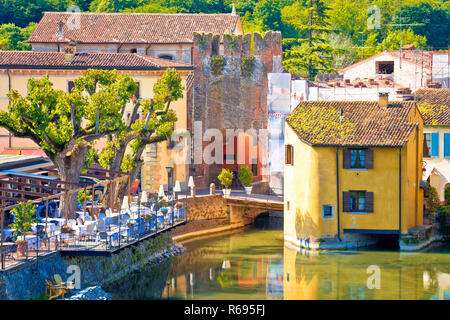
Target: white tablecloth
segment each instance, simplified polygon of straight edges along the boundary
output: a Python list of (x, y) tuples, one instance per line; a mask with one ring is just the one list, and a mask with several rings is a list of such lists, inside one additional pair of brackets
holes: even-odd
[(26, 235), (25, 238), (27, 242), (28, 240), (28, 248), (36, 248), (36, 246), (41, 247), (41, 241), (39, 237), (35, 235)]

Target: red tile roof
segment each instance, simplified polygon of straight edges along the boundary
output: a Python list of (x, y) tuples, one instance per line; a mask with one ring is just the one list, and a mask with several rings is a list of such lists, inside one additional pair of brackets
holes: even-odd
[(430, 108), (425, 112), (424, 116), (424, 125), (441, 125), (450, 126), (450, 89), (443, 89), (423, 88), (419, 89), (415, 92), (415, 97), (419, 104), (419, 109), (424, 113), (422, 109), (422, 103), (428, 104)]
[[(233, 33), (238, 26), (239, 16), (234, 14), (173, 14), (121, 13), (79, 13), (80, 21), (80, 27), (70, 28), (71, 24), (76, 24), (76, 14), (63, 12), (46, 12), (27, 42), (33, 43), (56, 42), (66, 42), (70, 39), (86, 43), (192, 43), (194, 32), (201, 32), (217, 34)], [(58, 39), (59, 22), (63, 22), (63, 30), (64, 40)]]
[(65, 57), (65, 53), (53, 52), (12, 51), (0, 51), (0, 68), (47, 68), (79, 69), (94, 68), (132, 70), (141, 70), (164, 69), (170, 67), (181, 69), (191, 69), (191, 66), (186, 64), (169, 60), (129, 53), (76, 53), (71, 62), (66, 62)]
[[(415, 102), (409, 101), (390, 102), (389, 107), (383, 109), (378, 106), (378, 102), (370, 101), (306, 101), (300, 103), (294, 111), (287, 117), (286, 122), (297, 134), (300, 139), (308, 144), (320, 146), (348, 146), (397, 147), (405, 145), (412, 131), (418, 124), (409, 121), (410, 110), (414, 108)], [(340, 122), (340, 112), (341, 108), (343, 112), (342, 126)]]

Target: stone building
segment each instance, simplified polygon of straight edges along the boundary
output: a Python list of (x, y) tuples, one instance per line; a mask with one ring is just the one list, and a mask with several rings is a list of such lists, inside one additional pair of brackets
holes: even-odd
[[(220, 35), (196, 33), (194, 37), (193, 63), (195, 67), (192, 80), (187, 90), (188, 94), (188, 123), (193, 126), (188, 129), (194, 133), (194, 140), (191, 156), (191, 174), (194, 178), (197, 187), (204, 188), (212, 182), (217, 182), (217, 177), (223, 166), (237, 172), (239, 166), (248, 165), (253, 171), (256, 188), (267, 189), (269, 154), (267, 150), (268, 138), (264, 131), (268, 128), (269, 111), (268, 106), (268, 74), (281, 71), (282, 48), (281, 43), (281, 32), (268, 32), (263, 36), (258, 33), (242, 35), (223, 35), (223, 55), (220, 49)], [(204, 136), (207, 129), (216, 129), (222, 132), (223, 142), (223, 164), (219, 163), (209, 164), (204, 161), (197, 161), (201, 153), (211, 143)], [(239, 130), (234, 137), (226, 132), (231, 130)]]

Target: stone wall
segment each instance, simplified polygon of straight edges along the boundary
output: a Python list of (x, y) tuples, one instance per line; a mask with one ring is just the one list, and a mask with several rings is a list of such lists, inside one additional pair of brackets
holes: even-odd
[[(268, 107), (267, 103), (268, 85), (268, 73), (281, 72), (281, 32), (268, 32), (263, 36), (258, 33), (251, 34), (241, 35), (223, 35), (223, 55), (219, 54), (220, 37), (212, 34), (194, 34), (193, 63), (195, 67), (192, 84), (188, 93), (188, 127), (194, 134), (194, 139), (202, 139), (194, 129), (194, 123), (200, 121), (202, 125), (202, 134), (208, 129), (214, 128), (223, 132), (227, 129), (241, 129), (245, 131), (249, 129), (266, 129), (268, 125)], [(203, 163), (192, 165), (190, 175), (194, 176), (196, 186), (200, 189), (207, 188), (211, 182), (217, 183), (217, 176), (222, 168), (221, 164), (210, 164)], [(211, 142), (203, 142), (203, 149)], [(193, 150), (195, 154), (202, 154), (200, 150)], [(258, 141), (262, 144), (267, 144), (269, 141)]]
[(25, 300), (38, 297), (45, 293), (45, 280), (53, 280), (53, 274), (59, 274), (65, 281), (70, 274), (67, 273), (69, 266), (76, 266), (80, 267), (81, 289), (90, 286), (105, 285), (113, 282), (133, 272), (142, 268), (151, 261), (158, 260), (163, 255), (173, 249), (176, 249), (171, 237), (168, 233), (144, 241), (136, 246), (124, 249), (110, 257), (89, 256), (77, 257), (73, 257), (61, 256), (59, 252), (55, 253), (44, 258), (40, 258), (37, 263), (30, 264), (14, 270), (0, 272), (0, 300)]
[(225, 199), (220, 195), (209, 195), (207, 196), (199, 196), (191, 198), (188, 198), (188, 212), (187, 216), (189, 221), (211, 219), (226, 218), (229, 214), (226, 203)]

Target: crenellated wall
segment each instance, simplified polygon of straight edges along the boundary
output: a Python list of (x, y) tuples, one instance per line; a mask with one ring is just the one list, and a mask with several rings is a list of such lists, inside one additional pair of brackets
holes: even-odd
[[(188, 128), (193, 129), (194, 122), (202, 121), (202, 133), (211, 128), (218, 129), (224, 133), (226, 129), (241, 129), (245, 131), (249, 129), (266, 129), (268, 125), (268, 108), (267, 104), (268, 84), (268, 73), (281, 72), (281, 59), (282, 55), (281, 40), (281, 33), (269, 31), (263, 35), (256, 32), (252, 34), (240, 35), (225, 35), (221, 38), (217, 35), (194, 33), (193, 64), (195, 68), (191, 90), (188, 91)], [(217, 182), (216, 178), (222, 168), (221, 164), (206, 165), (206, 163), (191, 165), (191, 173), (194, 177), (197, 188), (206, 188), (212, 182)], [(203, 149), (211, 142), (203, 142)], [(263, 144), (269, 141), (258, 141)]]

